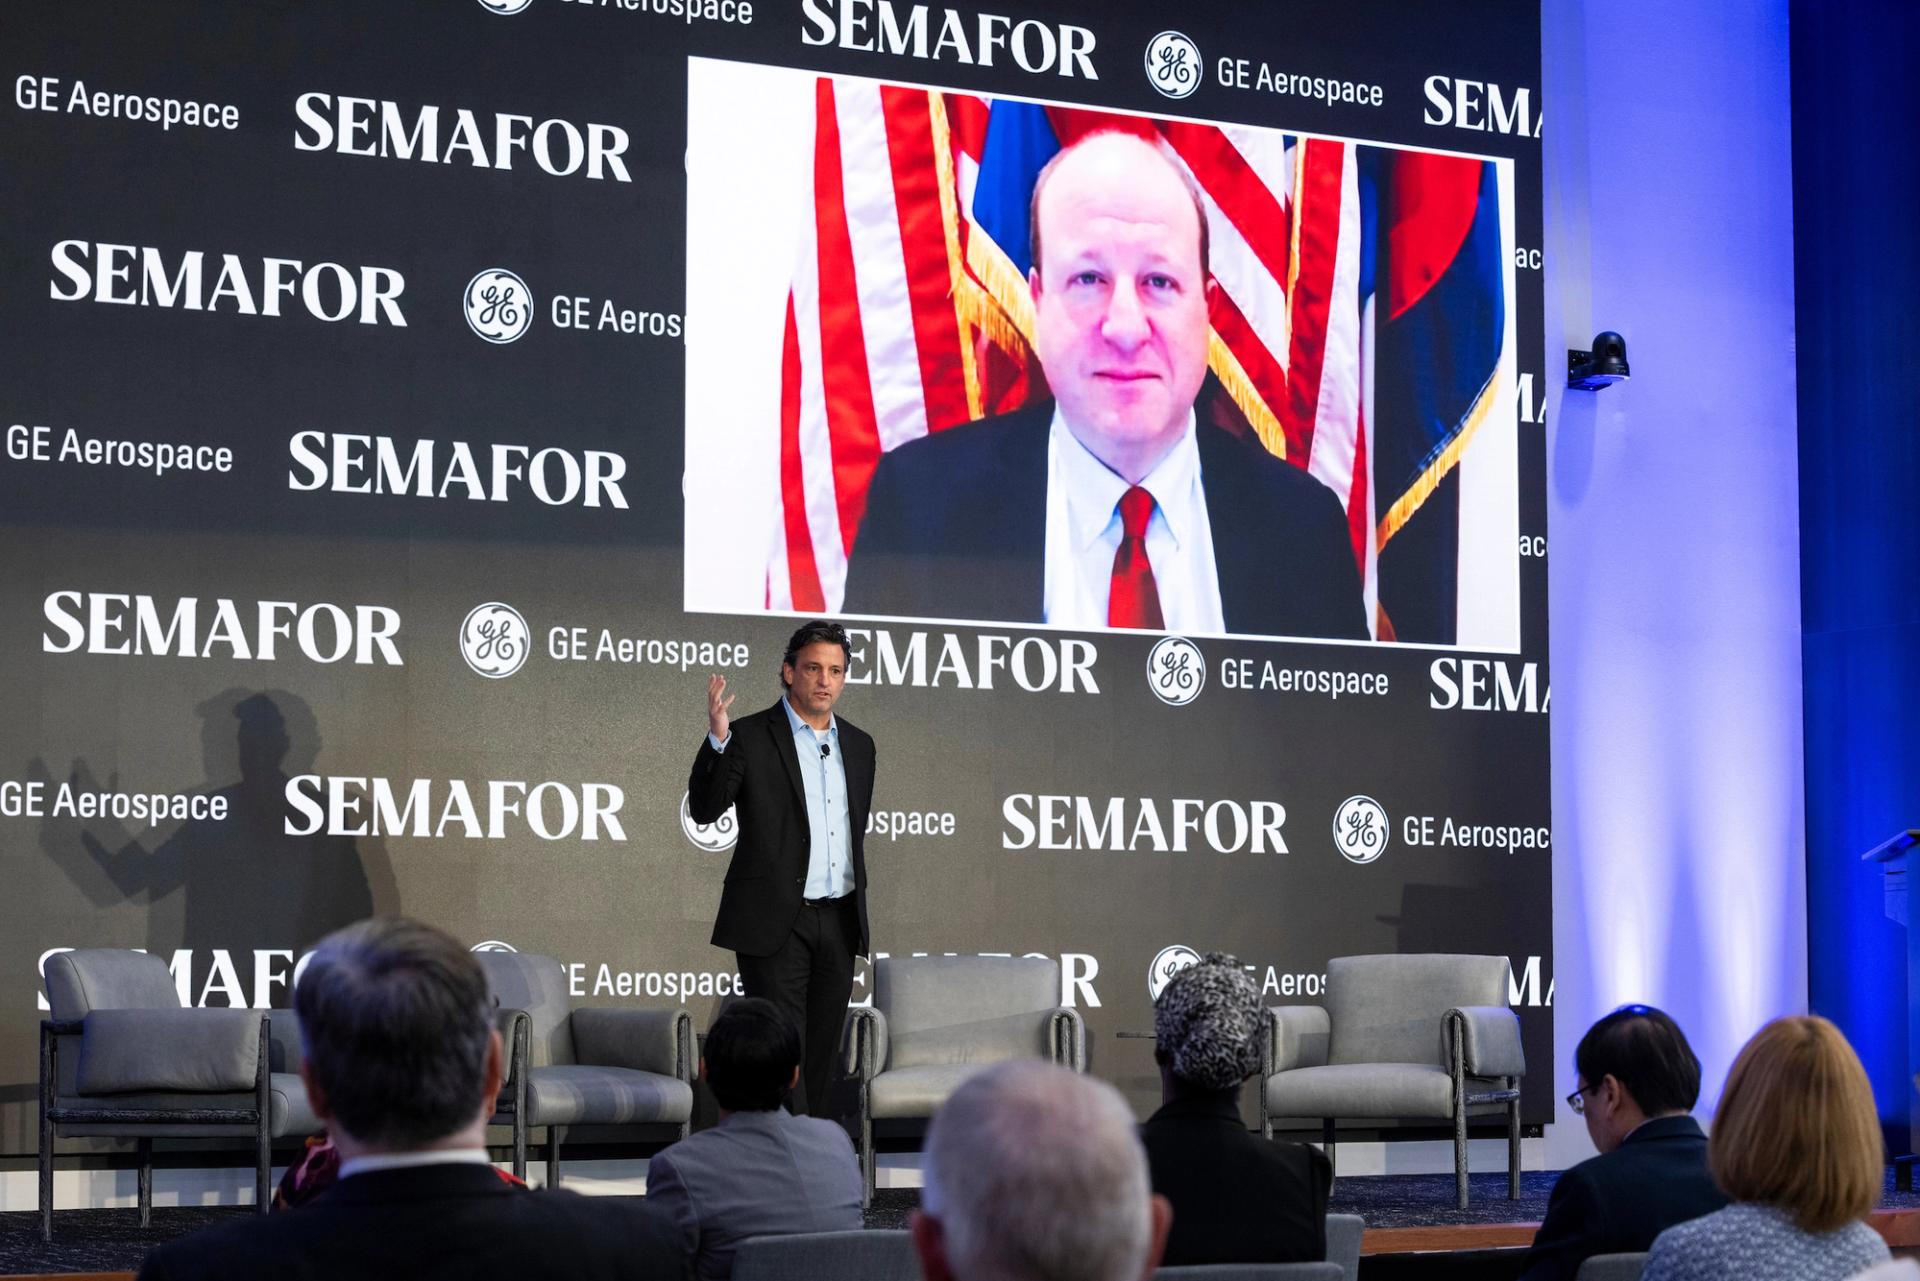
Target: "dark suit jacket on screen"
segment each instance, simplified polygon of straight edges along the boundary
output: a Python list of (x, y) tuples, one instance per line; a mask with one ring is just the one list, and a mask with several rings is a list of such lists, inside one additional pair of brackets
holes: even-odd
[(1545, 1217), (1526, 1260), (1523, 1281), (1573, 1281), (1582, 1260), (1597, 1254), (1643, 1252), (1667, 1227), (1711, 1213), (1728, 1204), (1728, 1199), (1713, 1183), (1706, 1164), (1706, 1137), (1690, 1115), (1652, 1119), (1631, 1133), (1617, 1150), (1588, 1160), (1564, 1172), (1554, 1186)]
[[(875, 474), (849, 566), (844, 608), (849, 613), (1012, 622), (1043, 622), (1049, 438), (1053, 404), (1045, 402), (924, 437), (885, 454)], [(1226, 631), (1259, 635), (1365, 639), (1368, 634), (1358, 575), (1348, 540), (1346, 517), (1332, 492), (1302, 470), (1203, 421), (1195, 430)]]
[(659, 1207), (677, 1227), (682, 1249), (694, 1258), (695, 1275), (703, 1281), (718, 1281), (731, 1275), (735, 1251), (742, 1240), (760, 1235), (859, 1230), (863, 1225), (861, 1172), (847, 1131), (833, 1122), (776, 1110), (732, 1113), (715, 1126), (673, 1144), (650, 1159), (646, 1192), (648, 1203)]
[(1331, 1163), (1321, 1151), (1301, 1144), (1270, 1141), (1251, 1135), (1242, 1120), (1234, 1094), (1212, 1097), (1184, 1097), (1166, 1103), (1142, 1126), (1141, 1135), (1148, 1156), (1153, 1191), (1167, 1197), (1175, 1211), (1163, 1261), (1168, 1266), (1240, 1262), (1305, 1262), (1325, 1259), (1325, 1217), (1332, 1176)]
[(529, 1191), (509, 1187), (490, 1166), (449, 1164), (364, 1173), (342, 1180), (308, 1205), (213, 1227), (156, 1247), (142, 1267), (140, 1281), (344, 1281), (475, 1281), (561, 1281), (681, 1281), (688, 1265), (663, 1217), (639, 1203), (584, 1198), (564, 1191)]
[[(769, 709), (733, 720), (725, 752), (715, 752), (704, 735), (689, 778), (689, 811), (696, 822), (709, 824), (737, 805), (738, 834), (711, 937), (712, 944), (748, 956), (770, 956), (783, 945), (801, 908), (811, 845), (811, 832), (792, 727), (779, 702)], [(863, 844), (875, 774), (875, 749), (872, 737), (836, 715), (847, 786), (858, 931), (857, 955), (868, 954), (867, 881)]]

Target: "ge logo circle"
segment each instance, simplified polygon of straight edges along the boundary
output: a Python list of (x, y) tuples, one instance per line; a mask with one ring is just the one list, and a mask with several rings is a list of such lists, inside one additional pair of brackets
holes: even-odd
[(533, 0), (478, 0), (481, 6), (490, 12), (503, 15), (509, 15), (521, 12), (528, 8)]
[(461, 626), (459, 639), (462, 656), (473, 671), (490, 679), (504, 678), (517, 672), (524, 663), (530, 648), (530, 631), (523, 617), (513, 607), (497, 602), (490, 602), (476, 607), (467, 615)]
[(1193, 949), (1183, 945), (1174, 945), (1162, 949), (1151, 962), (1149, 973), (1149, 988), (1150, 998), (1155, 1001), (1175, 974), (1198, 963), (1201, 958)]
[(1200, 53), (1193, 41), (1180, 32), (1169, 30), (1156, 35), (1147, 46), (1145, 58), (1146, 73), (1153, 87), (1167, 97), (1178, 99), (1188, 97), (1196, 91), (1202, 78), (1202, 61)]
[(1198, 696), (1205, 684), (1206, 674), (1205, 661), (1196, 644), (1182, 637), (1168, 636), (1158, 641), (1150, 650), (1147, 663), (1147, 676), (1151, 691), (1165, 703), (1176, 706), (1188, 704)]
[(1336, 845), (1342, 855), (1355, 864), (1366, 864), (1377, 860), (1386, 849), (1390, 834), (1390, 822), (1382, 806), (1370, 796), (1356, 795), (1343, 802), (1336, 811), (1333, 830)]
[(699, 824), (694, 821), (690, 812), (690, 794), (684, 794), (678, 811), (683, 831), (689, 841), (699, 849), (712, 854), (733, 848), (738, 836), (738, 821), (735, 807), (730, 807), (712, 824)]
[(533, 315), (533, 301), (525, 282), (512, 271), (495, 268), (481, 271), (469, 282), (464, 294), (465, 315), (470, 326), (477, 335), (491, 343), (504, 344), (517, 340), (529, 328)]
[(496, 940), (486, 940), (471, 946), (470, 951), (474, 953), (516, 953), (517, 949), (504, 941)]

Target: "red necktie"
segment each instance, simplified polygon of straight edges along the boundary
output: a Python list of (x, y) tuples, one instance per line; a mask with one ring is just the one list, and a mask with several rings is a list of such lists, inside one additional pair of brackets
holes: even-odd
[(1162, 611), (1145, 541), (1147, 528), (1155, 506), (1153, 496), (1137, 484), (1126, 491), (1117, 503), (1123, 524), (1122, 539), (1116, 551), (1110, 583), (1108, 626), (1112, 627), (1157, 630), (1164, 628)]

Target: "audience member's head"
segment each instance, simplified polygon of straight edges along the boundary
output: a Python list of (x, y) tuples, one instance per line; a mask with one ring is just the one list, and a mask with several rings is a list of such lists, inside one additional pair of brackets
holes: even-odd
[(923, 1205), (913, 1218), (913, 1235), (927, 1281), (1141, 1281), (1159, 1262), (1171, 1213), (1165, 1200), (1151, 1195), (1146, 1160), (1130, 1110), (1113, 1087), (1034, 1058), (997, 1064), (968, 1079), (939, 1107), (926, 1136)]
[(1156, 1059), (1161, 1066), (1165, 1093), (1216, 1093), (1235, 1090), (1260, 1067), (1261, 1025), (1264, 1013), (1255, 983), (1233, 955), (1212, 951), (1168, 980), (1155, 1004)]
[(1708, 1159), (1715, 1180), (1734, 1201), (1770, 1204), (1787, 1213), (1801, 1229), (1813, 1233), (1830, 1232), (1864, 1216), (1874, 1205), (1882, 1183), (1882, 1140), (1870, 1083), (1854, 1051), (1834, 1024), (1815, 1016), (1792, 1016), (1769, 1022), (1744, 1046), (1729, 1072), (1709, 1136)]
[(1667, 1013), (1653, 1007), (1637, 1004), (1620, 1007), (1597, 1021), (1581, 1039), (1575, 1053), (1582, 1116), (1596, 1149), (1604, 1153), (1617, 1149), (1629, 1133), (1650, 1118), (1689, 1113), (1699, 1098), (1701, 1067), (1682, 1030)]
[(405, 1151), (462, 1144), (480, 1147), (501, 1079), (501, 1040), (493, 1025), (492, 1003), (483, 971), (468, 950), (442, 931), (409, 919), (377, 918), (353, 924), (328, 936), (316, 947), (294, 990), (294, 1005), (305, 1043), (302, 1070), (312, 1102), (346, 1155), (361, 1151)]
[(800, 1037), (790, 1018), (767, 999), (750, 997), (730, 1002), (709, 1028), (701, 1067), (719, 1108), (726, 1112), (771, 1111), (780, 1106), (795, 1083), (801, 1059)]

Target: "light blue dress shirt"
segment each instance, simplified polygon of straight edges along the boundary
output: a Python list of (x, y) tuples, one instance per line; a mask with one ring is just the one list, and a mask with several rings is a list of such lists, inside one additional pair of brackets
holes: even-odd
[[(811, 843), (803, 896), (810, 899), (835, 898), (854, 892), (850, 836), (851, 821), (843, 758), (836, 719), (830, 717), (829, 729), (820, 734), (797, 715), (788, 699), (779, 701), (793, 732), (809, 820)], [(709, 740), (715, 750), (724, 752), (726, 745), (715, 741), (710, 733)], [(823, 745), (829, 749), (825, 756), (821, 750)]]

